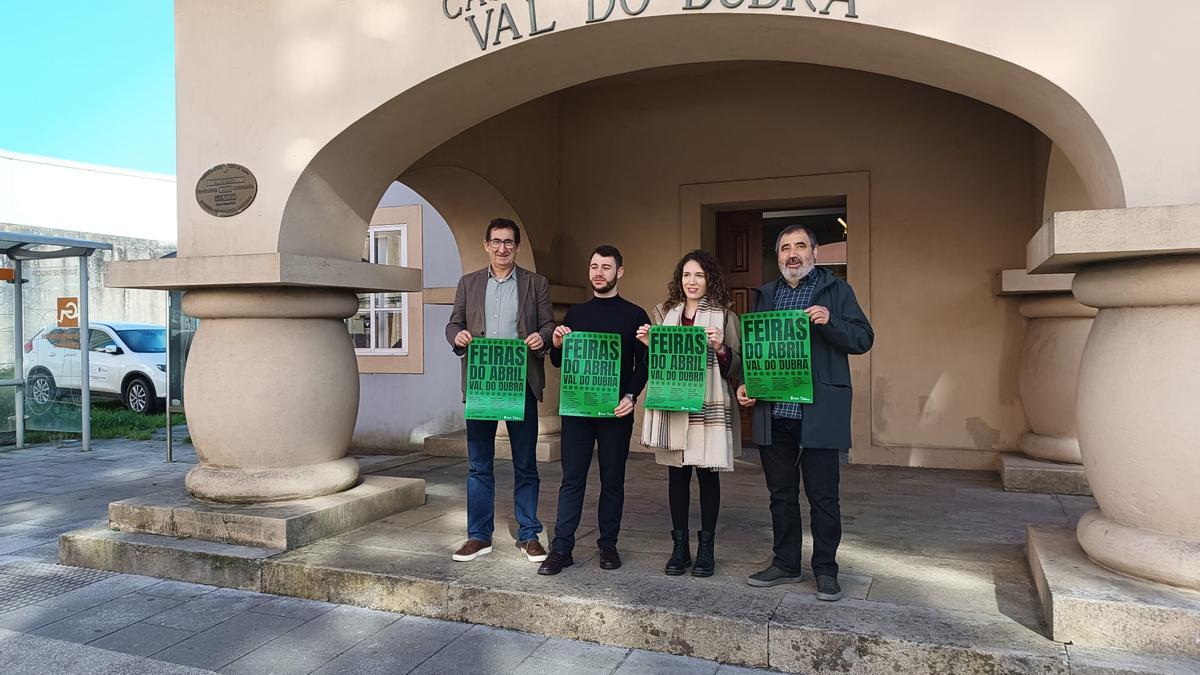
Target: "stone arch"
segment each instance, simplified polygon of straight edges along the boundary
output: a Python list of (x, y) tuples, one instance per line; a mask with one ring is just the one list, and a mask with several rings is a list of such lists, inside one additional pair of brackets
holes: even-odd
[(536, 271), (536, 262), (528, 229), (523, 220), (509, 201), (499, 190), (483, 177), (467, 169), (454, 166), (431, 166), (408, 171), (397, 179), (427, 200), (438, 212), (449, 226), (457, 244), (464, 272), (485, 267), (489, 262), (481, 243), (485, 227), (492, 218), (500, 217), (509, 218), (522, 226), (522, 245), (518, 252), (517, 263), (527, 269)]
[[(988, 103), (1023, 119), (1047, 136), (1075, 169), (1091, 202), (1104, 209), (1125, 206), (1124, 189), (1114, 154), (1093, 118), (1068, 92), (1045, 77), (1007, 61), (962, 46), (899, 30), (796, 16), (730, 15), (659, 16), (601, 23), (558, 31), (480, 56), (438, 74), (382, 103), (340, 132), (320, 149), (295, 182), (283, 212), (277, 247), (281, 252), (354, 259), (370, 213), (389, 183), (430, 150), (481, 121), (530, 100), (581, 83), (626, 72), (687, 63), (752, 60), (813, 63), (887, 75), (937, 87)], [(730, 35), (755, 35), (754, 41), (730, 39)]]
[(1055, 145), (1050, 148), (1046, 162), (1045, 181), (1042, 200), (1043, 204), (1042, 217), (1043, 222), (1048, 219), (1057, 211), (1086, 210), (1100, 207), (1087, 188), (1075, 167), (1066, 156), (1060, 147)]

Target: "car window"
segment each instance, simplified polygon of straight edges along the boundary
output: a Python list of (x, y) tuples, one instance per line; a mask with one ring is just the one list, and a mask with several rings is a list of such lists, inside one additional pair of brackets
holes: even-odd
[(78, 329), (58, 329), (48, 334), (47, 338), (54, 346), (64, 349), (79, 349), (79, 333)]
[(118, 330), (118, 334), (131, 351), (141, 353), (164, 353), (166, 349), (166, 329), (133, 329), (131, 330)]
[(101, 351), (106, 347), (110, 345), (116, 346), (114, 339), (106, 331), (99, 329), (90, 329), (89, 351)]

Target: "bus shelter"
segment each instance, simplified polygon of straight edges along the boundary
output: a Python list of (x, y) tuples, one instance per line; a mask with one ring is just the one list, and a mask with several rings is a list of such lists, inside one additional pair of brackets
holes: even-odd
[[(0, 364), (0, 388), (12, 391), (0, 393), (0, 428), (15, 433), (15, 447), (24, 447), (27, 430), (64, 431), (81, 433), (81, 450), (90, 450), (91, 423), (90, 371), (88, 341), (79, 336), (89, 336), (88, 260), (97, 250), (112, 250), (110, 243), (3, 231), (0, 235), (0, 254), (6, 256), (8, 264), (0, 272), (0, 278), (12, 286), (9, 302), (12, 353), (8, 363)], [(53, 308), (39, 293), (39, 325), (26, 325), (30, 269), (51, 261), (76, 257), (78, 265), (78, 286), (76, 295), (56, 295)], [(44, 357), (33, 343), (51, 326), (56, 342), (47, 341), (47, 350), (55, 350), (63, 369), (56, 380), (48, 365), (34, 362)], [(77, 384), (77, 403), (64, 395)], [(66, 265), (48, 271), (60, 276), (69, 272)], [(64, 343), (73, 335), (76, 341), (74, 345)]]
[[(168, 291), (167, 298), (167, 329), (166, 352), (167, 400), (166, 413), (166, 462), (174, 462), (174, 438), (172, 421), (174, 413), (184, 413), (183, 398), (183, 381), (187, 358), (195, 334), (200, 321), (183, 313), (182, 308), (183, 291)], [(161, 257), (171, 259), (176, 258), (176, 253), (172, 252)]]

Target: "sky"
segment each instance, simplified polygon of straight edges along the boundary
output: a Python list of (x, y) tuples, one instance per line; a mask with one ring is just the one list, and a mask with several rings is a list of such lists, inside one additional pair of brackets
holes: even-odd
[(174, 175), (175, 171), (174, 33), (172, 0), (0, 0), (0, 149), (77, 161)]

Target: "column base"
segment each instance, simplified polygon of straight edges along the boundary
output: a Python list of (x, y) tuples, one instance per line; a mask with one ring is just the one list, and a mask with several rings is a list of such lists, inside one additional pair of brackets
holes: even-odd
[(1093, 561), (1107, 568), (1137, 577), (1192, 590), (1200, 590), (1200, 541), (1188, 539), (1125, 525), (1110, 518), (1097, 508), (1083, 515), (1076, 528), (1079, 544)]
[(301, 466), (270, 468), (237, 468), (199, 465), (188, 472), (185, 481), (187, 489), (195, 498), (210, 502), (243, 504), (304, 499), (332, 494), (352, 486), (358, 479), (358, 462), (350, 456), (333, 461)]
[[(1071, 529), (1045, 526), (1027, 526), (1027, 557), (1052, 640), (1074, 644), (1074, 648), (1131, 650), (1142, 656), (1157, 654), (1200, 658), (1200, 642), (1195, 639), (1200, 633), (1200, 594), (1164, 586), (1113, 572), (1088, 560)], [(1156, 669), (1138, 672), (1186, 672), (1186, 670)]]
[(1000, 459), (1002, 483), (1006, 491), (1078, 495), (1092, 495), (1088, 485), (1084, 467), (1078, 464), (1049, 462), (1014, 453), (1003, 453)]
[(1031, 432), (1025, 432), (1020, 436), (1019, 446), (1024, 453), (1032, 458), (1054, 462), (1082, 465), (1082, 459), (1078, 439), (1074, 437), (1058, 437), (1048, 436)]

